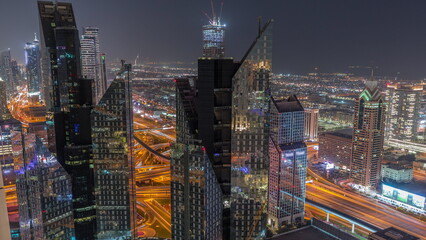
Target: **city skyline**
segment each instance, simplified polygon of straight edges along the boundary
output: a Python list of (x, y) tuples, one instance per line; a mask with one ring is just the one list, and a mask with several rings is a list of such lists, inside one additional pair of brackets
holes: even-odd
[[(421, 66), (426, 65), (426, 50), (421, 43), (426, 41), (426, 31), (421, 30), (421, 22), (426, 22), (426, 17), (422, 14), (420, 6), (426, 6), (424, 1), (413, 1), (409, 4), (405, 4), (401, 1), (352, 1), (343, 3), (333, 0), (323, 2), (297, 1), (276, 2), (268, 1), (262, 3), (254, 1), (245, 1), (244, 11), (240, 11), (238, 2), (224, 2), (222, 21), (228, 28), (226, 43), (229, 49), (228, 55), (237, 59), (242, 57), (244, 50), (250, 43), (250, 36), (256, 33), (257, 16), (261, 16), (265, 19), (272, 19), (281, 27), (274, 30), (274, 40), (281, 43), (274, 50), (274, 73), (291, 73), (296, 74), (316, 71), (315, 67), (324, 72), (341, 72), (350, 71), (347, 66), (378, 66), (377, 74), (406, 79), (425, 79), (426, 73)], [(209, 1), (190, 1), (190, 5), (174, 1), (144, 2), (128, 1), (124, 4), (115, 1), (103, 2), (98, 1), (82, 2), (71, 0), (76, 8), (78, 30), (85, 26), (97, 26), (101, 29), (100, 38), (103, 43), (100, 52), (106, 52), (110, 60), (123, 59), (134, 60), (139, 53), (141, 60), (161, 62), (180, 61), (195, 63), (194, 59), (202, 55), (200, 48), (201, 36), (199, 28), (209, 22), (203, 12), (211, 12)], [(16, 24), (11, 25), (6, 21), (0, 23), (0, 27), (7, 33), (0, 42), (0, 49), (12, 48), (12, 57), (23, 63), (24, 55), (22, 48), (39, 28), (33, 8), (36, 4), (35, 0), (18, 1), (8, 1), (1, 2), (0, 14)], [(91, 17), (89, 9), (98, 9), (96, 17)], [(127, 44), (119, 45), (123, 36), (132, 36), (126, 39)], [(214, 1), (217, 12), (220, 7), (220, 1)], [(21, 9), (12, 15), (9, 9)]]

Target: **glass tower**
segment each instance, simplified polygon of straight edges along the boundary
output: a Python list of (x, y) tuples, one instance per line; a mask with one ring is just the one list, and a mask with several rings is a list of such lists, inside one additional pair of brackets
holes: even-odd
[(7, 92), (6, 86), (6, 82), (4, 81), (0, 78), (0, 120), (6, 120), (11, 118), (11, 115), (8, 109), (7, 104), (7, 96), (6, 92)]
[(81, 47), (82, 70), (82, 74), (84, 78), (90, 79), (94, 79), (94, 92), (93, 90), (94, 98), (94, 102), (97, 103), (102, 97), (106, 90), (106, 85), (102, 81), (101, 76), (100, 61), (99, 32), (99, 28), (95, 27), (83, 27), (83, 34), (80, 41)]
[(272, 21), (269, 21), (259, 32), (258, 36), (241, 62), (239, 67), (232, 80), (232, 97), (231, 152), (231, 199), (225, 206), (229, 203), (231, 214), (231, 239), (263, 238), (266, 232), (268, 179), (269, 165), (269, 132), (270, 92), (269, 83), (272, 66)]
[(8, 49), (0, 52), (0, 78), (1, 78), (6, 82), (7, 96), (9, 96), (14, 93), (15, 93), (16, 89), (15, 82), (13, 76), (12, 66), (11, 61), (12, 61), (11, 56), (10, 49)]
[(133, 159), (133, 135), (132, 94), (130, 88), (130, 80), (127, 79), (117, 78), (112, 83), (102, 98), (93, 110), (92, 116), (93, 151), (95, 179), (95, 186), (97, 225), (98, 228), (97, 239), (135, 239), (136, 218), (135, 199), (135, 165)]
[(383, 155), (384, 130), (386, 106), (382, 96), (377, 86), (377, 81), (371, 80), (366, 82), (365, 88), (356, 100), (354, 121), (353, 126), (352, 156), (351, 167), (351, 178), (354, 184), (362, 189), (376, 189), (380, 183), (381, 167), (381, 162)]
[(225, 35), (225, 30), (226, 26), (220, 23), (220, 21), (211, 21), (210, 24), (206, 25), (203, 26), (203, 57), (210, 58), (223, 58), (225, 55), (224, 39)]
[(92, 80), (81, 79), (80, 47), (78, 30), (77, 29), (71, 3), (49, 2), (40, 1), (38, 3), (41, 31), (41, 44), (43, 77), (45, 97), (47, 108), (47, 117), (49, 149), (55, 156), (71, 177), (75, 229), (76, 239), (96, 239), (96, 214), (92, 148), (91, 116), (92, 104)]
[(29, 94), (33, 94), (40, 93), (41, 83), (41, 63), (40, 61), (41, 59), (39, 42), (36, 36), (35, 35), (35, 39), (31, 42), (26, 43), (25, 48), (26, 69), (27, 75), (27, 82), (28, 92)]
[(305, 114), (304, 109), (301, 104), (295, 96), (291, 96), (285, 100), (276, 100), (272, 99), (271, 110), (271, 134), (269, 146), (270, 156), (269, 186), (268, 195), (268, 203), (269, 223), (275, 230), (284, 225), (290, 225), (303, 222), (304, 216), (304, 209), (306, 190), (305, 182), (306, 180), (307, 156), (307, 148), (304, 142), (304, 136)]

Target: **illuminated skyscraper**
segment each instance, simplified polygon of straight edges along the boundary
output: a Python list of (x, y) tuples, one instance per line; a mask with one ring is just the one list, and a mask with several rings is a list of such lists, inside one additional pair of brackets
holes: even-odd
[(318, 139), (318, 127), (319, 113), (319, 109), (305, 109), (305, 128), (304, 126), (305, 131), (304, 136), (305, 136), (305, 140), (310, 141), (317, 141)]
[(172, 182), (172, 239), (245, 239), (253, 237), (265, 237), (267, 214), (266, 215), (268, 174), (269, 102), (269, 79), (271, 67), (271, 27), (269, 22), (259, 33), (258, 37), (241, 62), (235, 64), (232, 59), (225, 59), (220, 56), (211, 56), (200, 58), (198, 64), (198, 78), (176, 79), (177, 113), (177, 121), (176, 125), (177, 139), (171, 160)]
[(382, 96), (377, 86), (377, 82), (372, 79), (366, 82), (366, 85), (364, 89), (356, 100), (353, 133), (352, 155), (351, 166), (351, 178), (355, 184), (365, 188), (376, 189), (380, 183), (381, 165), (381, 161), (383, 157), (383, 150), (385, 119), (386, 107)]
[(16, 84), (13, 78), (13, 75), (11, 61), (12, 61), (11, 56), (10, 49), (6, 49), (8, 50), (1, 51), (0, 54), (0, 78), (1, 78), (6, 82), (7, 96), (9, 96), (14, 93), (15, 93), (16, 89)]
[(96, 27), (83, 27), (83, 34), (80, 41), (81, 45), (82, 72), (83, 77), (89, 79), (93, 79), (94, 83), (94, 99), (96, 104), (101, 98), (106, 90), (106, 85), (102, 82), (100, 65), (101, 61), (101, 57), (99, 43), (99, 29)]
[(4, 188), (3, 177), (3, 170), (0, 164), (0, 224), (1, 228), (0, 235), (0, 239), (9, 240), (11, 239), (11, 234), (10, 230), (8, 212), (6, 198), (6, 192)]
[(304, 142), (305, 110), (301, 104), (295, 96), (291, 96), (285, 100), (276, 100), (272, 99), (271, 108), (271, 135), (269, 143), (270, 159), (268, 207), (269, 219), (269, 223), (274, 229), (278, 229), (284, 225), (289, 225), (303, 222), (304, 218), (304, 209), (306, 192), (306, 188), (307, 148)]
[[(98, 232), (97, 239), (135, 239), (136, 220), (135, 191), (135, 165), (133, 159), (133, 114), (132, 95), (130, 87), (130, 78), (125, 79), (121, 77), (114, 80), (102, 98), (93, 110), (92, 114), (93, 151), (95, 178), (96, 211)], [(123, 65), (127, 67), (126, 73), (131, 70), (129, 65)]]
[(419, 85), (419, 86), (395, 84), (389, 84), (386, 88), (386, 101), (390, 104), (387, 110), (386, 127), (386, 140), (388, 141), (393, 139), (405, 141), (417, 141), (417, 132), (419, 117), (419, 113), (423, 90), (423, 86)]
[(27, 77), (28, 93), (31, 94), (35, 94), (40, 92), (41, 84), (41, 63), (40, 61), (41, 59), (39, 42), (36, 35), (33, 41), (34, 42), (30, 42), (26, 43), (25, 48), (26, 69)]
[(96, 213), (92, 148), (91, 114), (92, 108), (92, 80), (81, 79), (80, 47), (79, 38), (71, 3), (49, 2), (38, 1), (41, 31), (41, 43), (43, 78), (45, 85), (45, 96), (48, 114), (47, 122), (48, 126), (49, 150), (56, 155), (58, 161), (71, 176), (74, 216), (76, 239), (96, 239)]
[(106, 55), (105, 53), (101, 53), (100, 56), (100, 85), (101, 83), (100, 89), (104, 89), (102, 92), (104, 93), (108, 87), (107, 76), (106, 59)]
[(6, 82), (4, 81), (0, 78), (0, 120), (6, 120), (11, 118), (11, 115), (8, 109), (7, 104), (7, 97), (6, 90), (7, 92)]
[(223, 58), (225, 55), (225, 48), (224, 44), (225, 32), (226, 25), (220, 23), (220, 19), (214, 19), (207, 25), (203, 25), (203, 57), (212, 58)]

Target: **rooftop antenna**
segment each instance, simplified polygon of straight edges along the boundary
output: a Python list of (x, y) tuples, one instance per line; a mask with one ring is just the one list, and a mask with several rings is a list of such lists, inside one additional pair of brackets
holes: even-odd
[(220, 24), (222, 13), (224, 3), (222, 0), (221, 4), (220, 13), (218, 19), (218, 23), (220, 26)]
[(216, 23), (216, 19), (217, 21), (215, 12), (214, 7), (213, 0), (210, 0), (212, 10), (213, 22), (215, 25)]

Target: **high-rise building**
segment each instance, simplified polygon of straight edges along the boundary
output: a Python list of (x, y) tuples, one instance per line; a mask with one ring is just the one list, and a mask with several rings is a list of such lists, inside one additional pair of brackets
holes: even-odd
[(11, 156), (11, 141), (7, 141), (10, 139), (7, 139), (8, 134), (3, 132), (3, 126), (2, 122), (4, 122), (1, 118), (0, 121), (0, 176), (0, 224), (1, 228), (0, 235), (0, 239), (11, 240), (11, 234), (9, 222), (8, 208), (6, 198), (6, 189), (3, 187), (5, 186), (3, 178), (3, 163), (6, 156)]
[(42, 57), (43, 80), (45, 84), (45, 99), (47, 107), (47, 117), (49, 145), (49, 149), (71, 177), (75, 229), (76, 239), (96, 239), (96, 212), (92, 148), (92, 126), (91, 122), (92, 100), (92, 80), (81, 79), (80, 47), (79, 38), (71, 3), (38, 1), (41, 31), (40, 42)]
[[(93, 110), (92, 116), (93, 151), (93, 160), (95, 176), (95, 188), (96, 204), (97, 226), (98, 228), (97, 239), (135, 239), (136, 220), (135, 191), (135, 165), (133, 159), (133, 116), (132, 93), (130, 87), (130, 78), (125, 79), (120, 77), (114, 80), (102, 98)], [(127, 67), (126, 72), (130, 71), (130, 65), (123, 65)]]
[(7, 92), (6, 82), (4, 81), (0, 78), (0, 120), (6, 120), (11, 118), (11, 115), (7, 106), (7, 97), (6, 90)]
[(232, 59), (224, 59), (223, 55), (207, 56), (199, 59), (198, 78), (176, 79), (177, 113), (177, 139), (171, 160), (172, 182), (172, 239), (244, 239), (252, 237), (262, 237), (266, 230), (266, 219), (268, 163), (268, 144), (269, 130), (268, 126), (269, 104), (269, 76), (271, 68), (271, 29), (270, 22), (260, 32), (256, 40), (240, 63), (234, 63)]
[(305, 140), (310, 141), (317, 141), (318, 139), (318, 127), (319, 113), (319, 109), (305, 109), (305, 130), (304, 137), (305, 135)]
[(290, 225), (303, 222), (304, 215), (306, 188), (307, 148), (304, 142), (305, 110), (294, 94), (285, 100), (278, 100), (272, 99), (271, 108), (271, 135), (269, 143), (270, 159), (268, 204), (269, 224), (276, 229), (284, 225)]
[(27, 124), (24, 124), (20, 130), (15, 132), (12, 137), (14, 143), (13, 150), (15, 157), (16, 187), (19, 213), (20, 235), (20, 239), (74, 239), (73, 202), (71, 187), (71, 178), (57, 160), (43, 143), (42, 139), (47, 135), (44, 122)]
[(224, 44), (225, 32), (226, 25), (221, 24), (220, 18), (218, 19), (214, 18), (214, 19), (210, 21), (208, 25), (203, 25), (203, 57), (210, 58), (223, 58), (225, 55), (225, 48)]
[(93, 79), (94, 83), (94, 102), (97, 103), (102, 97), (106, 90), (106, 84), (103, 83), (101, 76), (101, 56), (99, 42), (99, 29), (96, 27), (83, 27), (83, 34), (80, 41), (81, 45), (82, 72), (83, 77), (89, 79)]
[(16, 90), (16, 86), (15, 82), (13, 78), (12, 66), (11, 61), (12, 61), (11, 56), (10, 49), (6, 49), (8, 50), (1, 51), (0, 54), (0, 78), (1, 78), (6, 82), (7, 96), (9, 96), (15, 92)]
[(388, 84), (385, 91), (386, 101), (390, 104), (387, 110), (385, 139), (388, 141), (393, 139), (405, 141), (417, 141), (417, 132), (420, 106), (423, 92), (423, 86), (395, 84)]
[(28, 93), (31, 94), (35, 94), (40, 93), (41, 83), (41, 59), (39, 42), (36, 35), (33, 41), (31, 42), (26, 43), (25, 48), (26, 71), (27, 75), (27, 81)]
[(231, 239), (263, 238), (266, 231), (267, 217), (268, 175), (269, 169), (269, 124), (270, 88), (269, 83), (272, 66), (272, 21), (269, 21), (263, 28), (259, 28), (259, 34), (255, 41), (240, 63), (241, 64), (233, 78), (232, 95), (231, 172)]
[(351, 178), (354, 184), (362, 187), (366, 189), (376, 189), (380, 183), (381, 163), (383, 156), (384, 128), (385, 122), (386, 105), (377, 85), (377, 82), (372, 79), (367, 81), (364, 89), (356, 100), (354, 121), (353, 124), (353, 135), (351, 168)]

